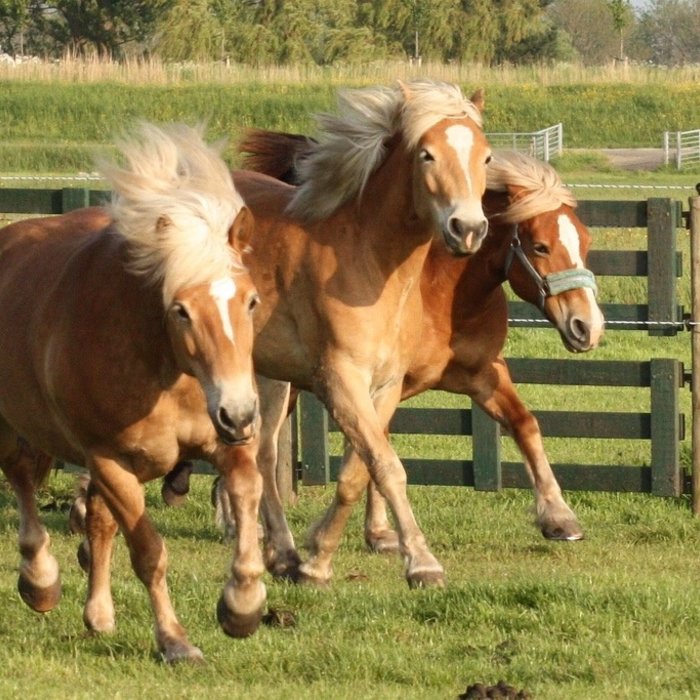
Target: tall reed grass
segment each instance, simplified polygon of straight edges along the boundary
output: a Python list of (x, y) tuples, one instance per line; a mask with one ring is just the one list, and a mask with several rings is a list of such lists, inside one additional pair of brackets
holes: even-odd
[(551, 85), (622, 83), (649, 85), (688, 83), (700, 84), (700, 65), (671, 68), (650, 65), (610, 63), (602, 66), (586, 66), (576, 63), (538, 64), (522, 66), (507, 65), (491, 66), (475, 63), (446, 64), (437, 62), (380, 61), (371, 63), (323, 66), (301, 64), (254, 67), (238, 64), (218, 62), (204, 63), (166, 63), (155, 57), (117, 61), (98, 58), (79, 58), (68, 55), (59, 61), (24, 60), (0, 63), (0, 80), (11, 80), (49, 82), (115, 82), (133, 85), (172, 85), (214, 83), (232, 84), (252, 82), (302, 84), (317, 82), (340, 84), (385, 82), (389, 79), (403, 79), (418, 75), (427, 75), (450, 82), (513, 85), (528, 83)]

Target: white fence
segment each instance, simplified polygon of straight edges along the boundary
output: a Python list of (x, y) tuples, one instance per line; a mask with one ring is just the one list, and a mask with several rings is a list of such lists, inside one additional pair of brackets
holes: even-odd
[(563, 151), (563, 125), (560, 123), (535, 132), (493, 133), (486, 134), (492, 146), (496, 148), (505, 148), (525, 152), (532, 156), (549, 163), (551, 158), (561, 155)]
[(674, 154), (674, 159), (677, 170), (680, 170), (684, 163), (700, 162), (700, 129), (695, 130), (672, 132), (664, 131), (664, 162), (668, 165), (671, 161), (671, 155)]

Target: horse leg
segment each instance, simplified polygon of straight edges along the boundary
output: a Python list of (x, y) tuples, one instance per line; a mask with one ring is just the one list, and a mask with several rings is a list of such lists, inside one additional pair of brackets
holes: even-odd
[(50, 458), (46, 461), (43, 454), (36, 453), (7, 426), (4, 421), (0, 420), (0, 448), (2, 456), (0, 465), (16, 496), (19, 515), (19, 533), (18, 538), (21, 560), (19, 569), (18, 588), (22, 600), (35, 611), (43, 613), (52, 610), (59, 602), (61, 595), (60, 573), (58, 563), (49, 550), (50, 544), (50, 536), (40, 520), (35, 497), (35, 492), (50, 467)]
[(555, 540), (579, 540), (583, 538), (583, 533), (575, 515), (564, 499), (560, 488), (545, 452), (541, 433), (536, 419), (523, 403), (516, 391), (506, 365), (501, 361), (492, 365), (498, 376), (497, 385), (483, 395), (472, 395), (473, 399), (493, 418), (499, 422), (513, 437), (523, 457), (524, 463), (534, 491), (537, 523), (544, 537)]
[(294, 539), (285, 516), (283, 503), (277, 484), (278, 438), (281, 427), (286, 419), (290, 388), (288, 383), (257, 376), (257, 381), (261, 412), (261, 422), (260, 441), (257, 462), (263, 478), (263, 494), (261, 508), (265, 532), (264, 559), (267, 570), (275, 577), (295, 579), (298, 573), (298, 568), (301, 560), (297, 552)]
[[(183, 660), (199, 661), (203, 659), (201, 651), (190, 643), (184, 629), (178, 621), (171, 603), (166, 581), (167, 555), (165, 545), (153, 526), (145, 510), (145, 500), (143, 487), (135, 475), (111, 459), (92, 456), (89, 464), (92, 477), (91, 488), (95, 488), (107, 505), (124, 535), (129, 551), (133, 570), (147, 589), (155, 619), (155, 634), (157, 646), (165, 661), (171, 663)], [(91, 552), (91, 559), (97, 556), (94, 546)]]
[(390, 523), (387, 514), (386, 502), (370, 479), (367, 490), (365, 517), (365, 540), (371, 551), (381, 554), (392, 554), (399, 552), (399, 536)]
[(218, 464), (222, 473), (221, 480), (229, 499), (236, 525), (237, 536), (235, 541), (231, 578), (224, 587), (217, 606), (217, 618), (224, 632), (233, 637), (246, 637), (255, 632), (261, 620), (266, 600), (266, 590), (261, 578), (265, 570), (262, 554), (258, 540), (258, 510), (263, 489), (263, 482), (256, 463), (256, 444), (227, 448), (225, 454)]
[(190, 460), (178, 462), (172, 470), (163, 478), (163, 482), (161, 488), (161, 494), (163, 499), (166, 504), (172, 507), (178, 507), (183, 505), (186, 501), (189, 490), (189, 483), (191, 475), (194, 469), (194, 463)]
[(110, 567), (114, 538), (118, 529), (117, 523), (104, 500), (91, 481), (87, 487), (85, 502), (86, 511), (85, 524), (85, 539), (81, 545), (78, 556), (80, 564), (88, 572), (88, 592), (83, 614), (84, 625), (90, 630), (97, 632), (113, 632), (115, 625), (115, 617), (110, 582)]
[(389, 502), (399, 534), (399, 547), (405, 563), (405, 575), (410, 587), (444, 584), (444, 570), (429, 549), (425, 538), (416, 521), (407, 496), (405, 470), (387, 438), (385, 430), (400, 398), (401, 385), (389, 388), (376, 398), (376, 407), (372, 402), (360, 375), (354, 368), (345, 367), (342, 376), (338, 373), (327, 384), (329, 396), (328, 403), (336, 420), (356, 454), (348, 453), (340, 474), (334, 501), (319, 525), (312, 532), (310, 544), (311, 557), (300, 566), (300, 573), (305, 579), (325, 583), (331, 577), (330, 558), (338, 545), (340, 536), (354, 504), (358, 501), (371, 476), (381, 494)]

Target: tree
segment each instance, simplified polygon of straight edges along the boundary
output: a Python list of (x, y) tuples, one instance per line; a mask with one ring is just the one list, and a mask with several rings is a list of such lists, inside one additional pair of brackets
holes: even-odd
[(655, 63), (665, 65), (674, 65), (700, 62), (700, 0), (651, 0), (640, 18), (638, 31), (634, 39), (649, 50), (649, 59)]
[(163, 59), (174, 61), (194, 60), (203, 61), (222, 58), (224, 52), (225, 36), (221, 17), (217, 16), (216, 7), (208, 0), (175, 0), (173, 5), (158, 24), (154, 48)]
[(614, 29), (617, 31), (619, 39), (619, 58), (622, 62), (625, 58), (624, 47), (624, 30), (630, 23), (632, 19), (632, 11), (628, 0), (607, 0), (607, 4), (612, 16), (613, 24)]
[(548, 14), (555, 26), (568, 34), (572, 45), (578, 53), (582, 61), (587, 64), (599, 64), (607, 62), (618, 53), (619, 39), (610, 20), (610, 10), (606, 0), (558, 0), (548, 9)]

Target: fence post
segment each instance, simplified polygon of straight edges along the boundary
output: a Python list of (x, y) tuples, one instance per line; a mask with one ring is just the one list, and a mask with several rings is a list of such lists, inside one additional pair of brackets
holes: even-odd
[(676, 134), (676, 165), (678, 170), (681, 170), (682, 166), (682, 140), (681, 135), (682, 137), (680, 130)]
[(330, 480), (328, 437), (328, 415), (323, 405), (314, 395), (303, 391), (299, 396), (298, 407), (300, 414), (300, 442), (303, 483), (312, 485), (327, 484)]
[[(648, 254), (648, 320), (652, 322), (677, 321), (677, 306), (675, 267), (676, 249), (677, 208), (672, 200), (665, 198), (651, 198), (647, 200)], [(671, 336), (677, 333), (676, 327), (666, 328), (660, 327), (656, 328), (652, 325), (649, 330), (649, 335), (660, 336)]]
[[(695, 516), (700, 515), (700, 196), (689, 197), (690, 213), (691, 269), (691, 291), (692, 299), (690, 324), (692, 357), (691, 363), (692, 421), (692, 511)], [(700, 195), (700, 185), (698, 191)]]
[(679, 444), (681, 436), (679, 418), (679, 389), (683, 384), (682, 362), (670, 359), (652, 359), (650, 363), (651, 385), (651, 490), (654, 495), (663, 496), (681, 496), (683, 487), (680, 471)]
[(492, 419), (480, 408), (472, 402), (472, 431), (474, 486), (476, 490), (500, 490), (502, 486), (502, 469), (501, 456), (500, 425)]

